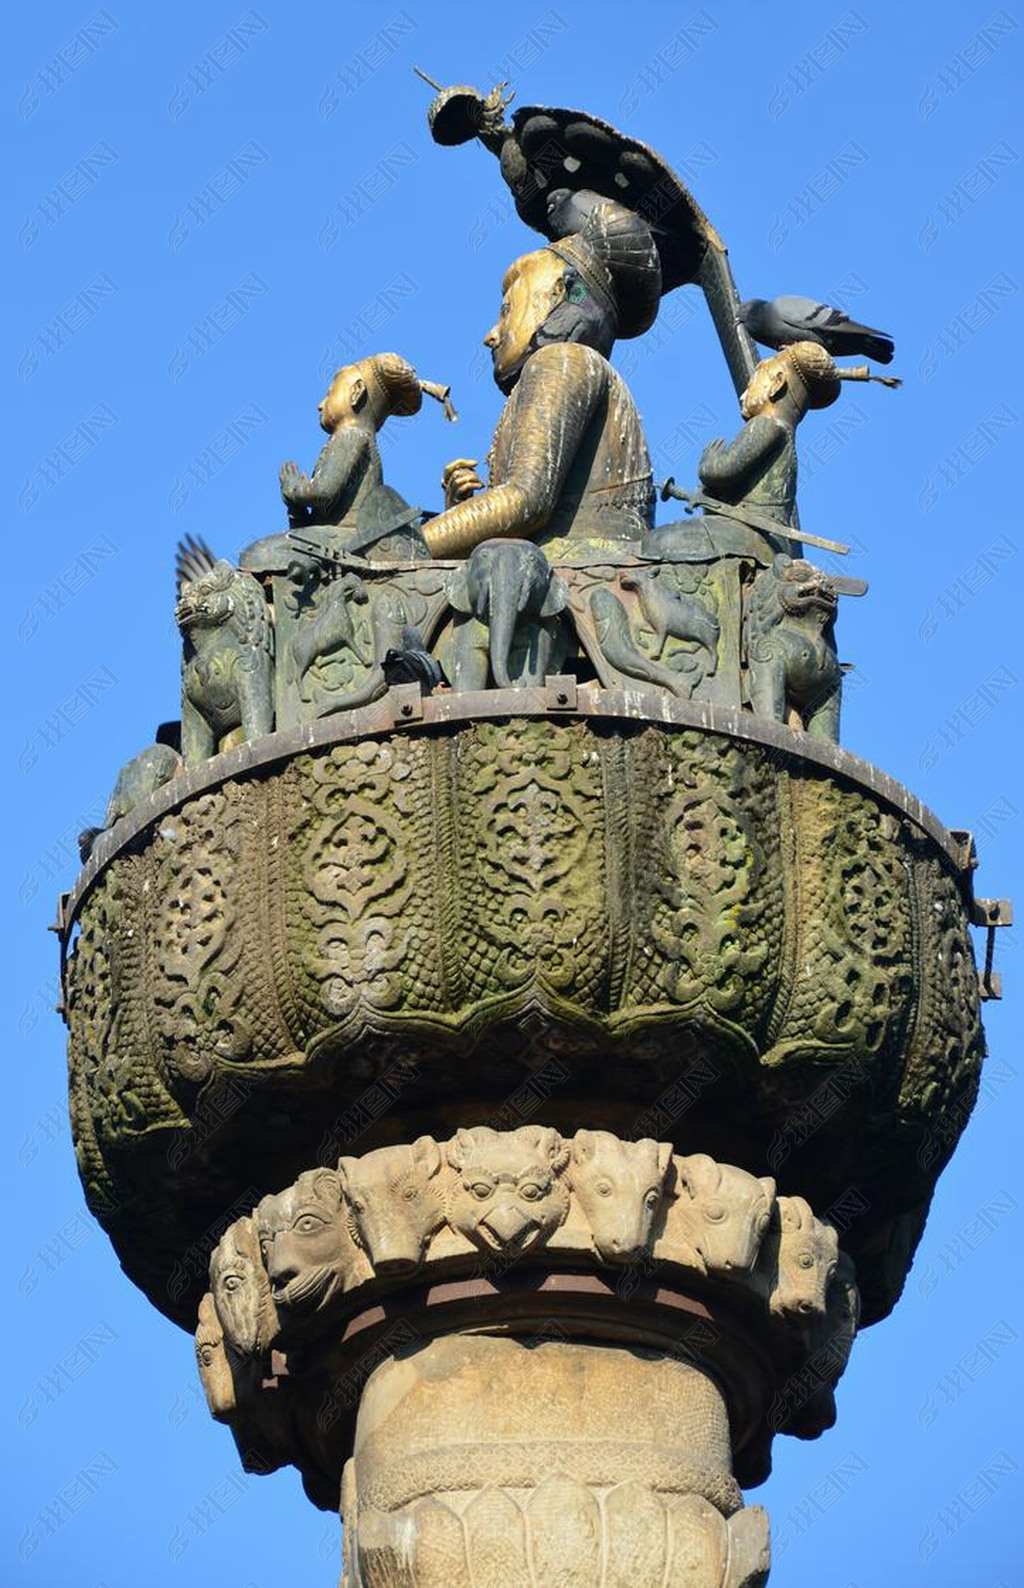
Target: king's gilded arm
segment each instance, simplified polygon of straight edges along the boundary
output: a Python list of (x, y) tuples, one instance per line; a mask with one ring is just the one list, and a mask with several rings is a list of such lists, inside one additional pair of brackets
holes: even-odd
[(505, 477), (500, 483), (445, 511), (425, 525), (422, 532), (433, 557), (463, 557), (484, 540), (502, 537), (527, 538), (545, 525), (553, 511), (587, 425), (607, 386), (607, 364), (594, 350), (571, 344), (556, 344), (541, 349), (528, 359), (516, 389), (515, 429), (509, 443)]

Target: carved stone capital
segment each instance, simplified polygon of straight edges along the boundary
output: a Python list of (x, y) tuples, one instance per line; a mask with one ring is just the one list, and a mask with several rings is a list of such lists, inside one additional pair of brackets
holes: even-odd
[(307, 1172), (227, 1230), (211, 1262), (212, 1291), (201, 1304), (197, 1351), (212, 1413), (231, 1424), (244, 1458), (261, 1470), (292, 1461), (318, 1505), (337, 1505), (342, 1469), (348, 1583), (438, 1585), (545, 1581), (561, 1560), (586, 1563), (581, 1581), (686, 1582), (697, 1588), (762, 1584), (767, 1568), (767, 1520), (758, 1508), (743, 1510), (740, 1486), (766, 1477), (775, 1432), (811, 1437), (835, 1420), (833, 1389), (846, 1364), (859, 1317), (853, 1265), (804, 1199), (777, 1195), (775, 1182), (700, 1154), (676, 1155), (669, 1144), (583, 1128), (569, 1139), (550, 1126), (526, 1125), (507, 1132), (474, 1125), (440, 1143), (428, 1135)]

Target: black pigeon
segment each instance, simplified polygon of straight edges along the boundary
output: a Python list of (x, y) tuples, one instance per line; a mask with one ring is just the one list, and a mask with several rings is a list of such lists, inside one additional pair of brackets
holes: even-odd
[(755, 299), (742, 303), (737, 314), (738, 323), (743, 324), (756, 342), (776, 350), (800, 341), (810, 341), (822, 345), (832, 356), (863, 356), (883, 364), (890, 364), (894, 355), (894, 341), (888, 334), (853, 321), (840, 309), (800, 296), (781, 296), (770, 301)]
[(423, 694), (428, 695), (438, 686), (448, 682), (438, 661), (426, 650), (422, 636), (417, 628), (408, 625), (403, 628), (402, 645), (400, 649), (388, 649), (383, 662), (383, 672), (388, 686), (407, 683), (418, 683)]
[(78, 835), (78, 845), (80, 860), (83, 865), (88, 861), (97, 840), (104, 830), (100, 827), (93, 826), (83, 829)]

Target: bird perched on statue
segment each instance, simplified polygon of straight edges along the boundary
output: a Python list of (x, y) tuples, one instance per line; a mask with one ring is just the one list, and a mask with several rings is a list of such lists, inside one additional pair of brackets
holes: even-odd
[(888, 365), (894, 357), (894, 341), (887, 333), (856, 322), (839, 309), (807, 297), (788, 295), (770, 300), (754, 299), (741, 303), (736, 317), (737, 323), (744, 326), (754, 340), (777, 351), (798, 342), (816, 342), (835, 357), (860, 355)]
[(429, 695), (436, 688), (446, 685), (448, 681), (440, 664), (426, 649), (422, 635), (416, 627), (407, 624), (403, 629), (401, 649), (388, 649), (383, 662), (384, 677), (388, 685), (419, 683), (422, 694)]

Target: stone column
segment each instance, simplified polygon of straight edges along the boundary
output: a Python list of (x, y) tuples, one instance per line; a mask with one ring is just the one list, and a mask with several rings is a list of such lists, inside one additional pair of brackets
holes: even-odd
[(645, 1588), (676, 1582), (698, 1588), (752, 1588), (768, 1576), (768, 1518), (760, 1507), (745, 1509), (732, 1470), (728, 1415), (722, 1394), (711, 1374), (657, 1349), (556, 1338), (479, 1332), (437, 1337), (390, 1359), (372, 1373), (363, 1394), (343, 1493), (347, 1582), (371, 1588), (401, 1583), (424, 1588), (507, 1588), (603, 1584)]

